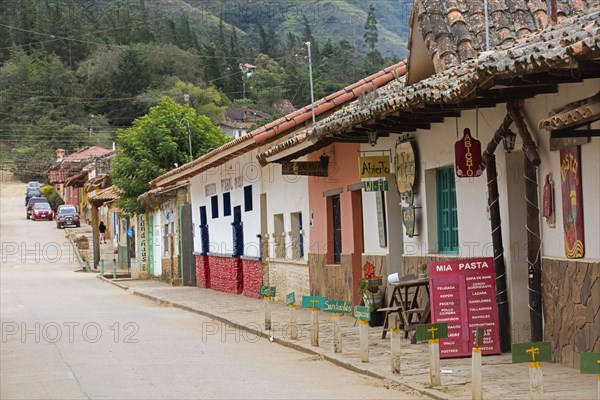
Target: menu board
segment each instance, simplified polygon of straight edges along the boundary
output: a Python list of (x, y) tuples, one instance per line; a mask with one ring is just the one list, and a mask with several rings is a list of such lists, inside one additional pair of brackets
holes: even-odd
[(483, 344), (480, 348), (483, 354), (500, 354), (500, 348), (498, 324), (498, 315), (496, 299), (495, 276), (493, 258), (475, 258), (473, 259), (449, 260), (429, 263), (431, 317), (433, 323), (447, 322), (448, 326), (448, 337), (439, 341), (440, 357), (445, 358), (470, 356), (477, 328), (483, 328)]

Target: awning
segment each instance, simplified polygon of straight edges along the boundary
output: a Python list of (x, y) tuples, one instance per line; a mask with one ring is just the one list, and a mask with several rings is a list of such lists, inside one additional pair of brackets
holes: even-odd
[(65, 183), (65, 187), (83, 187), (85, 183), (87, 180), (87, 172), (83, 172), (78, 174), (77, 174), (67, 179)]

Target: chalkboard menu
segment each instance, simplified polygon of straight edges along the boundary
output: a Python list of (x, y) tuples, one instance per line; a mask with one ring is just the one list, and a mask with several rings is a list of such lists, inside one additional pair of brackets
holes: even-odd
[(446, 358), (470, 356), (477, 328), (483, 328), (483, 345), (479, 346), (483, 354), (500, 354), (500, 350), (494, 267), (492, 258), (476, 258), (472, 259), (451, 260), (429, 263), (431, 317), (433, 323), (447, 322), (448, 326), (448, 337), (440, 341), (440, 358)]

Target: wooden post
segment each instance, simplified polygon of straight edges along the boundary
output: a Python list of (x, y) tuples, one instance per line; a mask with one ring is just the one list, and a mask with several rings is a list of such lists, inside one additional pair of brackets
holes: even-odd
[(271, 312), (270, 301), (270, 297), (263, 297), (264, 301), (265, 321), (265, 331), (271, 331)]
[(439, 339), (430, 339), (429, 342), (430, 355), (429, 359), (430, 369), (430, 382), (431, 386), (440, 386), (441, 384), (440, 364), (439, 351)]
[(289, 306), (290, 320), (290, 339), (295, 340), (299, 339), (298, 338), (297, 320), (296, 315), (296, 309), (295, 304), (290, 304)]
[(536, 146), (524, 120), (521, 110), (522, 101), (508, 104), (508, 111), (516, 126), (523, 141), (523, 148), (525, 156), (524, 172), (525, 178), (527, 220), (526, 224), (527, 238), (528, 287), (529, 293), (530, 324), (531, 328), (531, 338), (533, 342), (543, 341), (542, 297), (541, 292), (541, 264), (540, 249), (541, 245), (540, 228), (540, 219), (538, 195), (537, 171), (536, 167), (540, 165), (541, 160)]
[(529, 365), (530, 387), (530, 400), (541, 400), (543, 397), (543, 375), (541, 371), (539, 362), (530, 362)]
[(336, 313), (332, 313), (333, 331), (334, 335), (333, 339), (334, 349), (334, 353), (341, 353), (342, 351), (342, 338), (340, 324), (340, 314)]
[(97, 205), (92, 205), (91, 213), (92, 233), (92, 245), (93, 259), (93, 263), (92, 267), (95, 269), (98, 267), (100, 259), (100, 249), (99, 232), (98, 228), (99, 224), (99, 211)]
[(359, 321), (360, 347), (360, 357), (362, 362), (367, 363), (369, 362), (369, 338), (368, 321), (360, 320)]
[(319, 347), (319, 332), (318, 313), (318, 309), (312, 308), (311, 307), (310, 314), (310, 323), (311, 341), (311, 345), (315, 347)]
[(482, 360), (482, 356), (481, 349), (477, 347), (473, 347), (472, 350), (472, 400), (482, 400), (483, 396), (482, 379), (482, 372), (481, 368)]
[(400, 356), (401, 350), (401, 334), (400, 330), (398, 326), (398, 315), (394, 313), (388, 315), (389, 326), (389, 330), (391, 334), (391, 372), (394, 374), (400, 374), (401, 368), (401, 360)]
[(502, 352), (510, 351), (511, 345), (511, 333), (506, 274), (506, 267), (504, 261), (504, 252), (502, 236), (499, 199), (499, 192), (497, 179), (496, 162), (494, 153), (499, 143), (501, 143), (512, 122), (512, 118), (508, 112), (501, 125), (495, 133), (493, 138), (488, 144), (483, 154), (483, 159), (486, 171), (487, 184), (488, 188), (488, 206), (490, 211), (490, 215), (494, 261), (494, 267), (496, 279), (496, 299), (498, 308), (499, 326), (500, 346)]

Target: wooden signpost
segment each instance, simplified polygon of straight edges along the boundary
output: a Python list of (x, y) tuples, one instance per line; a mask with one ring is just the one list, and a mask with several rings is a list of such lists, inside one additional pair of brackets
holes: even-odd
[(598, 396), (598, 400), (600, 400), (600, 352), (594, 353), (588, 352), (580, 353), (580, 372), (583, 374), (597, 374)]
[(437, 323), (435, 324), (425, 324), (417, 325), (416, 330), (416, 340), (428, 340), (429, 344), (430, 354), (429, 362), (430, 366), (430, 384), (433, 386), (441, 386), (439, 345), (439, 339), (446, 338), (448, 337), (448, 323)]
[(541, 361), (551, 362), (551, 346), (550, 342), (533, 342), (529, 343), (512, 344), (512, 363), (518, 363), (529, 362), (530, 390), (530, 398), (533, 400), (541, 400), (543, 396), (543, 376), (539, 366)]
[(354, 317), (359, 321), (360, 355), (361, 361), (366, 363), (369, 362), (369, 350), (368, 327), (368, 323), (370, 320), (370, 312), (369, 307), (361, 306), (354, 306)]
[(298, 334), (297, 325), (295, 299), (295, 292), (292, 292), (286, 295), (286, 303), (289, 307), (290, 317), (290, 339), (294, 340), (298, 340)]
[(318, 296), (302, 296), (302, 307), (306, 308), (310, 308), (310, 323), (311, 341), (311, 345), (317, 347), (319, 346), (319, 337), (318, 310), (323, 308), (327, 299), (326, 297)]
[(484, 344), (484, 333), (483, 328), (477, 328), (474, 333), (474, 341), (472, 349), (472, 400), (480, 400), (483, 398), (482, 377), (482, 372), (481, 368), (482, 362), (482, 355), (480, 347)]
[(259, 290), (259, 295), (263, 297), (264, 302), (265, 320), (265, 330), (270, 332), (271, 328), (271, 313), (270, 300), (275, 297), (276, 293), (276, 288), (269, 286), (261, 286)]
[(334, 335), (333, 339), (334, 349), (334, 353), (342, 353), (342, 338), (340, 324), (340, 314), (348, 314), (352, 312), (352, 306), (349, 301), (341, 300), (331, 300), (327, 299), (324, 306), (323, 311), (327, 312), (332, 314), (333, 330)]
[(400, 331), (398, 313), (392, 313), (388, 315), (389, 329), (391, 336), (391, 372), (394, 374), (400, 374), (401, 368), (401, 361), (400, 357), (401, 347), (401, 333)]

